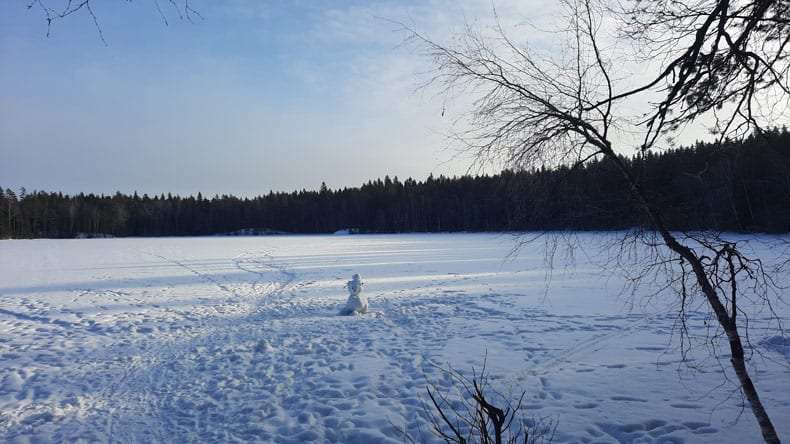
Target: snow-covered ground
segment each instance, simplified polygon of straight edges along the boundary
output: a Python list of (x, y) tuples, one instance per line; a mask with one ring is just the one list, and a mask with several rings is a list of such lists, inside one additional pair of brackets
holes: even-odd
[[(404, 442), (403, 429), (418, 441), (432, 441), (423, 404), (427, 377), (443, 388), (449, 381), (433, 364), (466, 372), (481, 366), (486, 352), (492, 387), (505, 391), (526, 389), (525, 412), (529, 417), (550, 417), (559, 422), (554, 442), (759, 442), (759, 429), (732, 383), (726, 356), (720, 366), (703, 346), (682, 363), (676, 333), (677, 308), (671, 296), (646, 302), (650, 287), (623, 294), (624, 280), (601, 271), (603, 244), (613, 236), (581, 235), (573, 269), (557, 267), (548, 286), (542, 241), (525, 247), (516, 258), (507, 257), (515, 241), (511, 235), (457, 234), (449, 235), (318, 236), (0, 241), (0, 442)], [(782, 438), (790, 440), (790, 339), (776, 332), (766, 313), (752, 318), (751, 342), (760, 353), (753, 356), (755, 382)], [(362, 276), (371, 311), (363, 316), (337, 316), (349, 293), (342, 287), (356, 272)], [(705, 333), (707, 313), (691, 313), (691, 333)], [(788, 322), (788, 305), (776, 304), (780, 317)], [(766, 237), (764, 249), (767, 256), (775, 238)]]

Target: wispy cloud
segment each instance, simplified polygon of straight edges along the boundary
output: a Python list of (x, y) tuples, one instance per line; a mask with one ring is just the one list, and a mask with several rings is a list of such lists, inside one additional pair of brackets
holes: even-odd
[(98, 39), (92, 24), (78, 18), (60, 23), (54, 37), (45, 38), (46, 25), (20, 5), (7, 2), (0, 5), (0, 35), (0, 104), (3, 117), (0, 152), (7, 161), (0, 163), (1, 185), (80, 192), (160, 192), (252, 195), (273, 190), (316, 188), (322, 181), (333, 187), (354, 186), (385, 175), (423, 179), (429, 174), (463, 174), (469, 161), (453, 162), (445, 137), (452, 120), (442, 113), (449, 104), (434, 91), (416, 89), (429, 65), (418, 49), (402, 45), (406, 36), (398, 21), (443, 42), (470, 24), (484, 28), (492, 23), (494, 4), (503, 24), (520, 36), (526, 20), (545, 20), (553, 2), (462, 0), (355, 2), (325, 1), (270, 2), (236, 0), (195, 4), (206, 20), (163, 24), (156, 11), (142, 3), (103, 4), (100, 17), (109, 46), (105, 47)]

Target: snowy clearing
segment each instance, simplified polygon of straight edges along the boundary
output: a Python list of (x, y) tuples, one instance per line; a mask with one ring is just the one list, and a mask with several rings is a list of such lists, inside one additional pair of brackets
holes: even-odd
[[(759, 429), (732, 382), (726, 356), (721, 365), (701, 346), (683, 363), (675, 337), (677, 312), (673, 296), (647, 302), (650, 287), (643, 287), (632, 302), (622, 291), (623, 279), (601, 271), (602, 245), (614, 235), (581, 234), (573, 272), (556, 269), (547, 290), (542, 241), (524, 248), (516, 258), (506, 258), (515, 242), (512, 235), (455, 234), (447, 235), (310, 236), (0, 241), (0, 442), (332, 442), (353, 443), (404, 442), (403, 428), (418, 441), (433, 441), (424, 409), (426, 375), (441, 386), (449, 382), (433, 365), (451, 365), (462, 373), (481, 368), (486, 351), (492, 386), (504, 392), (526, 390), (525, 414), (559, 421), (554, 442), (759, 442)], [(777, 332), (767, 313), (752, 317), (751, 342), (758, 351), (751, 366), (757, 387), (781, 437), (790, 441), (790, 337)], [(363, 275), (370, 311), (362, 316), (337, 316), (349, 294), (343, 287), (355, 272)], [(691, 331), (705, 335), (707, 312), (692, 313)], [(765, 236), (759, 246), (769, 257), (778, 238)], [(787, 304), (775, 306), (785, 323), (790, 318)]]

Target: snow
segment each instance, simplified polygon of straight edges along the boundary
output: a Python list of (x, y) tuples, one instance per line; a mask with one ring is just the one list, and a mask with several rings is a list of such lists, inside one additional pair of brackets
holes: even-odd
[[(634, 295), (623, 293), (624, 279), (600, 268), (607, 240), (615, 235), (580, 235), (574, 266), (547, 274), (542, 242), (528, 245), (516, 256), (508, 256), (516, 241), (511, 235), (469, 234), (426, 235), (286, 236), (257, 237), (0, 241), (0, 442), (292, 442), (393, 443), (406, 441), (402, 429), (419, 441), (432, 441), (424, 408), (426, 377), (449, 390), (448, 381), (436, 367), (451, 366), (465, 374), (481, 367), (486, 354), (491, 386), (504, 392), (526, 390), (525, 413), (531, 418), (550, 417), (559, 422), (554, 442), (614, 443), (619, 442), (759, 442), (759, 429), (735, 388), (726, 355), (719, 364), (704, 347), (682, 361), (677, 338), (677, 308), (672, 297), (645, 299), (655, 290), (644, 286)], [(790, 342), (766, 313), (751, 318), (752, 368), (758, 390), (782, 438), (790, 440)], [(337, 316), (348, 295), (343, 285), (354, 272), (363, 275), (371, 310), (363, 316)], [(691, 313), (690, 332), (706, 334), (708, 313)], [(778, 238), (766, 237), (752, 245), (770, 259)], [(773, 307), (786, 323), (790, 309), (779, 302)]]

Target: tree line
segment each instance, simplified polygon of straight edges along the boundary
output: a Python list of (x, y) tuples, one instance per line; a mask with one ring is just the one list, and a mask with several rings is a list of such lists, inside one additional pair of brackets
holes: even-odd
[[(429, 177), (423, 181), (384, 177), (357, 187), (331, 191), (324, 184), (318, 191), (272, 192), (254, 198), (190, 196), (106, 195), (82, 194), (71, 196), (53, 192), (0, 189), (0, 238), (69, 238), (77, 236), (197, 236), (238, 232), (252, 227), (252, 232), (329, 233), (348, 228), (364, 233), (553, 230), (619, 230), (649, 225), (639, 205), (633, 200), (611, 160), (599, 159), (572, 168), (565, 166), (528, 171), (505, 171), (493, 176)], [(622, 159), (638, 172), (641, 183), (667, 217), (671, 230), (706, 230), (748, 232), (790, 232), (790, 133), (785, 129), (775, 129), (739, 142), (702, 143), (664, 152)]]

